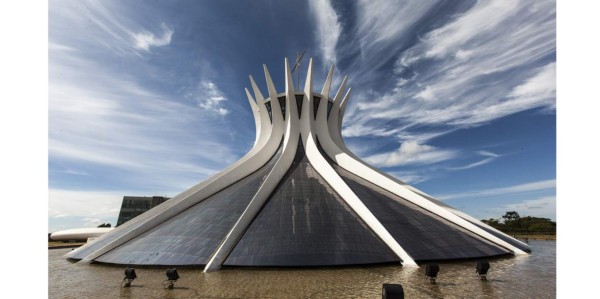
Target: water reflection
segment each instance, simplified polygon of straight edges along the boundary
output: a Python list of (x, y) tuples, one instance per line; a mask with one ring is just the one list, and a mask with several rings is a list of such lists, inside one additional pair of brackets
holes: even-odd
[(61, 249), (49, 250), (49, 298), (269, 298), (381, 298), (381, 288), (383, 283), (401, 283), (407, 298), (549, 298), (556, 297), (556, 241), (533, 241), (529, 242), (533, 250), (532, 255), (490, 260), (490, 270), (486, 281), (480, 281), (475, 271), (476, 262), (440, 263), (440, 271), (435, 285), (429, 283), (424, 277), (424, 266), (417, 268), (405, 268), (395, 265), (343, 268), (282, 269), (272, 268), (227, 269), (209, 274), (202, 273), (202, 269), (177, 268), (181, 278), (177, 281), (173, 290), (165, 290), (162, 284), (166, 279), (165, 272), (166, 268), (136, 268), (138, 278), (134, 280), (130, 288), (120, 288), (124, 267), (109, 266), (96, 264), (76, 264), (66, 261), (64, 255), (71, 249)]

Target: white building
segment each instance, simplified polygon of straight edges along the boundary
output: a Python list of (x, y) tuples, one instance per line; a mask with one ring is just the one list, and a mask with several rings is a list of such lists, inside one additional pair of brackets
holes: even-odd
[(366, 164), (348, 150), (341, 136), (341, 125), (350, 94), (345, 77), (334, 97), (330, 98), (333, 66), (320, 94), (313, 91), (311, 58), (303, 91), (295, 91), (287, 58), (285, 64), (286, 87), (284, 92), (278, 94), (265, 65), (264, 70), (268, 88), (266, 99), (250, 76), (253, 94), (245, 90), (255, 118), (256, 136), (253, 148), (233, 165), (138, 217), (68, 254), (68, 258), (90, 262), (143, 265), (203, 265), (206, 271), (218, 270), (221, 266), (320, 266), (368, 264), (398, 262), (405, 266), (414, 266), (421, 261), (479, 258), (531, 252), (527, 245), (441, 202), (405, 183)]

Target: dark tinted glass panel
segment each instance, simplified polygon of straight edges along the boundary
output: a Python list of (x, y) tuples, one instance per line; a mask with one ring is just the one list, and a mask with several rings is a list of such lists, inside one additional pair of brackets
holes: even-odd
[(327, 113), (327, 117), (328, 119), (331, 112), (333, 105), (334, 104), (330, 101), (328, 101)]
[(490, 242), (432, 213), (417, 206), (398, 196), (375, 185), (351, 173), (336, 165), (332, 165), (348, 185), (410, 256), (417, 261), (454, 259), (483, 257), (507, 254), (509, 251)]
[(266, 102), (265, 105), (268, 112), (271, 123), (272, 123), (272, 116), (271, 105), (270, 101), (268, 102)]
[(265, 166), (252, 174), (146, 232), (96, 259), (100, 262), (120, 264), (171, 265), (204, 265), (235, 223), (250, 201), (274, 165), (281, 152), (281, 146), (278, 151)]
[(319, 105), (321, 98), (317, 96), (313, 96), (313, 107), (314, 115), (314, 119), (316, 119), (316, 117)]
[(301, 116), (303, 101), (304, 96), (302, 95), (295, 95), (297, 105), (298, 109), (298, 117), (300, 118)]
[(224, 265), (250, 266), (309, 266), (377, 263), (399, 261), (392, 251), (380, 241), (324, 180), (308, 162), (301, 141), (296, 156), (291, 168), (226, 260)]
[(280, 96), (282, 97), (278, 97), (279, 102), (283, 116), (284, 120), (285, 120), (286, 105), (285, 96)]

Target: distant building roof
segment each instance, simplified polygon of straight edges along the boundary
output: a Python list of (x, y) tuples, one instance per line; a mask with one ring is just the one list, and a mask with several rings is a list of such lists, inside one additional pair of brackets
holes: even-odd
[(145, 197), (133, 196), (124, 196), (123, 199), (122, 204), (116, 226), (118, 226), (134, 218), (169, 199), (168, 197), (160, 196)]
[(88, 238), (94, 238), (106, 233), (114, 229), (115, 228), (80, 228), (63, 230), (55, 232), (50, 235), (50, 238), (55, 241), (72, 241), (70, 240), (79, 241), (87, 241)]

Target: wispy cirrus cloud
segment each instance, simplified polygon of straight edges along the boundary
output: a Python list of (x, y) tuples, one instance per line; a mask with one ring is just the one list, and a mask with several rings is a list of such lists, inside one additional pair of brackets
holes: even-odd
[(318, 0), (314, 1), (309, 1), (308, 3), (311, 13), (315, 17), (317, 25), (317, 32), (316, 36), (319, 44), (321, 53), (323, 60), (329, 64), (335, 64), (337, 59), (335, 50), (341, 31), (341, 26), (338, 20), (338, 16), (332, 6), (331, 2), (328, 0)]
[[(234, 161), (238, 155), (223, 137), (229, 134), (229, 122), (213, 116), (227, 114), (227, 110), (219, 105), (227, 98), (213, 82), (207, 79), (204, 92), (210, 101), (204, 107), (185, 98), (181, 91), (185, 90), (185, 81), (170, 90), (158, 87), (152, 80), (159, 75), (162, 81), (171, 78), (152, 66), (153, 61), (135, 54), (169, 43), (173, 30), (163, 24), (163, 32), (140, 37), (135, 45), (135, 34), (144, 27), (132, 20), (123, 9), (109, 10), (108, 6), (116, 3), (85, 2), (78, 5), (73, 2), (62, 2), (51, 6), (49, 45), (49, 86), (48, 91), (49, 109), (48, 153), (50, 162), (51, 188), (56, 180), (62, 182), (61, 189), (75, 191), (85, 181), (99, 189), (118, 189), (128, 185), (128, 190), (151, 193), (158, 192), (172, 196), (212, 174)], [(122, 61), (128, 64), (123, 69)], [(88, 26), (77, 26), (82, 22)]]
[[(120, 169), (121, 180), (139, 188), (148, 188), (148, 184), (152, 182), (152, 188), (166, 192), (178, 192), (215, 172), (235, 160), (235, 155), (218, 135), (227, 131), (225, 127), (220, 128), (212, 117), (198, 118), (202, 113), (201, 109), (169, 101), (159, 94), (150, 94), (139, 86), (131, 85), (112, 76), (99, 73), (102, 77), (90, 82), (107, 81), (105, 86), (120, 86), (120, 91), (98, 90), (84, 82), (72, 82), (68, 84), (51, 80), (49, 91), (49, 134), (48, 147), (50, 159), (69, 165), (75, 163), (82, 165), (95, 165), (112, 169)], [(69, 174), (90, 172), (68, 167)], [(185, 133), (195, 131), (196, 136), (190, 139)], [(140, 102), (131, 102), (131, 98), (144, 99)], [(198, 127), (202, 127), (209, 130), (193, 130)], [(97, 170), (93, 176), (102, 176)], [(221, 150), (213, 152), (216, 147)], [(183, 144), (179, 140), (187, 140)]]
[(124, 195), (132, 195), (145, 196), (145, 194), (140, 194), (130, 191), (122, 190), (118, 191), (90, 190), (69, 190), (50, 188), (48, 194), (48, 216), (50, 221), (49, 226), (49, 232), (54, 232), (59, 230), (77, 227), (96, 227), (101, 223), (110, 223), (114, 226), (116, 222)]
[[(68, 20), (68, 22), (52, 22), (49, 27), (50, 31), (50, 44), (59, 45), (64, 48), (67, 40), (76, 40), (80, 49), (82, 45), (96, 52), (108, 49), (119, 55), (138, 55), (149, 52), (152, 47), (158, 47), (170, 44), (174, 29), (166, 23), (154, 24), (141, 24), (131, 17), (118, 2), (100, 1), (71, 2), (65, 1), (61, 3), (49, 6), (52, 19), (57, 20)], [(84, 35), (72, 34), (77, 31), (72, 28), (81, 28)]]
[(499, 155), (491, 152), (485, 151), (477, 151), (478, 155), (486, 157), (486, 158), (463, 166), (453, 167), (449, 167), (450, 170), (464, 170), (473, 168), (487, 164), (495, 160), (501, 156)]
[(355, 86), (366, 82), (370, 83), (381, 78), (380, 69), (386, 66), (412, 38), (411, 33), (422, 18), (439, 1), (433, 0), (409, 1), (377, 0), (361, 0), (353, 3), (352, 14), (345, 10), (337, 11), (338, 19), (341, 26), (340, 41), (335, 49), (337, 60), (344, 60), (345, 66), (349, 73), (350, 78)]
[(506, 205), (499, 209), (503, 211), (517, 211), (522, 215), (538, 217), (546, 217), (552, 219), (556, 219), (556, 196), (548, 196), (544, 197), (535, 199), (527, 200), (517, 203), (511, 204)]
[(458, 152), (451, 150), (442, 150), (433, 146), (419, 143), (415, 141), (406, 141), (401, 144), (398, 150), (374, 155), (365, 158), (365, 160), (377, 166), (388, 167), (411, 164), (431, 164), (450, 159), (456, 156)]
[(445, 200), (457, 198), (476, 197), (481, 197), (501, 195), (507, 194), (529, 192), (535, 191), (555, 189), (556, 187), (556, 180), (543, 180), (545, 181), (540, 181), (516, 185), (507, 187), (497, 188), (482, 190), (472, 191), (468, 191), (456, 194), (451, 194), (436, 196), (437, 199), (441, 200)]
[(162, 31), (162, 35), (156, 35), (155, 33), (144, 30), (133, 35), (134, 42), (135, 48), (143, 50), (150, 52), (150, 47), (157, 47), (164, 46), (170, 44), (172, 36), (174, 32), (172, 28), (169, 28), (165, 23), (161, 24)]
[(364, 73), (368, 73), (368, 68), (375, 69), (382, 64), (386, 63), (386, 59), (395, 53), (410, 36), (408, 34), (419, 21), (437, 2), (432, 0), (420, 1), (405, 1), (401, 2), (386, 0), (361, 0), (356, 3), (357, 21), (355, 32), (359, 47), (361, 60), (359, 64), (363, 66), (357, 72)]
[(491, 218), (498, 219), (502, 215), (508, 211), (515, 211), (520, 214), (521, 217), (526, 216), (538, 217), (556, 220), (556, 196), (544, 196), (538, 198), (523, 200), (515, 203), (507, 204), (495, 208), (485, 209), (488, 216), (483, 218), (487, 219)]
[[(445, 133), (458, 129), (479, 125), (515, 113), (533, 108), (544, 107), (554, 110), (555, 104), (555, 8), (553, 2), (523, 2), (481, 1), (450, 17), (441, 24), (426, 32), (418, 26), (425, 23), (424, 16), (443, 10), (443, 3), (418, 1), (399, 4), (382, 0), (368, 7), (359, 5), (363, 21), (357, 27), (357, 37), (360, 41), (362, 51), (376, 61), (369, 63), (369, 69), (357, 69), (354, 76), (359, 78), (359, 82), (368, 82), (370, 78), (390, 78), (389, 83), (368, 94), (364, 92), (354, 95), (355, 105), (349, 105), (344, 130), (346, 136), (378, 135), (382, 127), (399, 128), (404, 130), (389, 129), (385, 132), (404, 140), (399, 134), (430, 134), (432, 126)], [(379, 69), (377, 61), (397, 61), (393, 70)], [(404, 39), (390, 38), (397, 35), (407, 35)], [(405, 17), (385, 18), (385, 14)], [(397, 27), (397, 22), (403, 22), (403, 26)], [(393, 40), (394, 45), (389, 44), (388, 40)], [(423, 126), (428, 126), (427, 130), (422, 130)]]
[(101, 218), (118, 216), (123, 196), (128, 195), (126, 191), (111, 191), (109, 192), (101, 190), (75, 191), (50, 188), (48, 193), (49, 197), (49, 202), (48, 217), (60, 217), (75, 216)]
[(227, 115), (230, 111), (223, 106), (227, 101), (227, 99), (222, 91), (218, 87), (216, 84), (211, 81), (207, 80), (202, 80), (199, 84), (197, 89), (193, 92), (187, 93), (186, 97), (194, 99), (197, 103), (199, 107), (203, 109), (217, 114), (223, 116)]
[(390, 172), (391, 175), (404, 182), (410, 184), (417, 184), (428, 180), (430, 177), (417, 171), (393, 171), (395, 172)]

